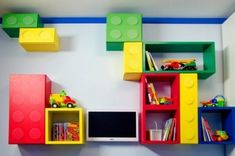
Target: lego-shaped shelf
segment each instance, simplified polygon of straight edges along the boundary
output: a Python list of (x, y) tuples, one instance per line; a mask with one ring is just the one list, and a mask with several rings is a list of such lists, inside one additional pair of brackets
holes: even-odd
[[(142, 106), (144, 110), (151, 110), (159, 109), (157, 110), (164, 109), (162, 110), (168, 109), (172, 110), (173, 109), (178, 109), (179, 105), (179, 74), (175, 73), (166, 73), (160, 74), (162, 73), (158, 73), (154, 74), (142, 74), (141, 83), (141, 101), (143, 105)], [(157, 104), (150, 103), (149, 95), (150, 97), (152, 93), (151, 87), (154, 87), (159, 105)], [(171, 100), (169, 101), (166, 100), (166, 104), (162, 103), (161, 105), (161, 99), (159, 98), (168, 98)]]
[[(143, 45), (143, 71), (146, 73), (165, 73), (163, 72), (170, 73), (197, 73), (200, 80), (201, 79), (205, 79), (215, 73), (215, 49), (214, 42), (144, 42)], [(197, 70), (189, 69), (185, 68), (177, 70), (165, 70), (161, 69), (161, 63), (163, 59), (182, 59), (182, 58), (186, 59), (191, 58), (196, 59), (196, 66)], [(148, 68), (148, 63), (145, 52), (148, 51), (152, 55), (154, 60), (158, 66), (159, 70), (155, 71), (150, 71), (149, 66)], [(197, 64), (199, 60), (200, 64)], [(187, 55), (187, 58), (183, 58), (186, 57)]]
[[(235, 107), (199, 107), (198, 110), (199, 113), (198, 118), (199, 124), (198, 128), (199, 132), (199, 143), (202, 144), (234, 144), (235, 142), (235, 135), (234, 137), (235, 126), (234, 122), (235, 118)], [(203, 128), (202, 123), (203, 122), (207, 121), (206, 128), (208, 125), (212, 132), (216, 131), (214, 130), (219, 130), (226, 131), (226, 132), (228, 136), (228, 140), (224, 141), (209, 141), (209, 139), (207, 137), (205, 140), (206, 135), (210, 135), (211, 134), (206, 134), (206, 131), (203, 132)], [(204, 136), (203, 134), (204, 132)]]
[[(175, 73), (156, 73), (154, 74), (143, 74), (141, 78), (141, 85), (140, 89), (141, 99), (141, 123), (140, 140), (142, 144), (173, 144), (180, 143), (180, 120), (179, 115), (180, 117), (179, 106), (179, 74)], [(162, 135), (160, 140), (152, 137), (157, 135), (151, 134), (151, 130), (155, 131), (157, 129), (161, 131)], [(168, 135), (164, 137), (164, 133), (165, 133), (164, 129), (169, 131)], [(159, 103), (156, 103), (156, 99), (154, 98), (153, 91), (155, 95)], [(152, 126), (157, 122), (157, 128)], [(167, 99), (161, 99), (165, 97)], [(175, 131), (173, 134), (173, 129)], [(167, 124), (169, 124), (167, 128)]]
[(109, 13), (107, 16), (106, 21), (107, 19), (106, 40), (106, 49), (109, 51), (118, 51), (123, 50), (123, 46), (124, 42), (138, 42), (142, 41), (142, 18), (141, 14), (133, 13)]
[(46, 108), (46, 120), (45, 124), (46, 130), (45, 128), (46, 138), (46, 144), (84, 144), (84, 122), (83, 109), (81, 108)]
[(45, 108), (48, 107), (48, 102), (49, 96), (51, 92), (51, 82), (47, 75), (43, 74), (14, 74), (10, 76), (9, 89), (9, 144), (45, 144)]
[(42, 23), (38, 14), (34, 13), (17, 13), (19, 14), (12, 13), (8, 13), (3, 15), (2, 27), (5, 32), (11, 37), (19, 37), (19, 29), (22, 28), (36, 28), (43, 27), (43, 23)]
[[(142, 120), (141, 141), (142, 144), (176, 144), (180, 143), (179, 117), (179, 113), (178, 110), (154, 110), (149, 111), (147, 110), (141, 120)], [(152, 133), (159, 133), (161, 134), (150, 134)], [(155, 131), (155, 132), (151, 132), (151, 130)], [(155, 137), (158, 135), (158, 138)]]
[(60, 47), (58, 34), (55, 28), (20, 28), (19, 41), (20, 45), (27, 51), (31, 52), (38, 51), (58, 51)]

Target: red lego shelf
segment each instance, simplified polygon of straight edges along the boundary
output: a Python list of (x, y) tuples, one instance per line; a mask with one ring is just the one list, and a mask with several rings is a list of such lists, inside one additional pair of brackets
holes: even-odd
[[(143, 74), (141, 80), (140, 94), (141, 96), (141, 104), (140, 127), (140, 140), (142, 144), (175, 144), (180, 143), (180, 122), (179, 99), (179, 74), (173, 73), (168, 74), (167, 72), (163, 74)], [(167, 100), (161, 102), (161, 97), (166, 97)]]
[(10, 94), (9, 103), (9, 144), (45, 144), (45, 108), (48, 107), (48, 102), (49, 96), (51, 92), (51, 82), (46, 75), (35, 75), (37, 74), (29, 75), (19, 75), (10, 75), (10, 81), (9, 96)]

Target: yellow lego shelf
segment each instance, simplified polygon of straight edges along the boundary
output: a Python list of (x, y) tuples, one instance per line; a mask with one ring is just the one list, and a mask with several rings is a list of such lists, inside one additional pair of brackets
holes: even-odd
[[(46, 138), (45, 143), (48, 144), (84, 144), (84, 120), (83, 109), (81, 108), (46, 108), (46, 113), (45, 130)], [(74, 130), (74, 125), (71, 125), (71, 123), (76, 123), (78, 127), (75, 131), (73, 131), (76, 134), (71, 137), (71, 131), (69, 130), (73, 129)], [(63, 134), (65, 135), (61, 135), (61, 133)]]
[(128, 80), (139, 81), (141, 77), (142, 73), (142, 42), (125, 42), (124, 45), (123, 59), (124, 65), (124, 75), (123, 79), (126, 80)]
[(180, 142), (183, 144), (198, 144), (198, 79), (197, 81), (198, 75), (196, 74), (180, 74), (180, 124), (181, 122), (180, 131)]
[(55, 28), (20, 28), (19, 41), (20, 45), (27, 51), (31, 52), (38, 51), (58, 51), (60, 47), (59, 44), (59, 39)]

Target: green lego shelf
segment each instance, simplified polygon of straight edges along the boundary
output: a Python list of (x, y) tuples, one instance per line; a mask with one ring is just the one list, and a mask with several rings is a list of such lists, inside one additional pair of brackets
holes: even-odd
[[(196, 73), (199, 75), (199, 79), (206, 79), (215, 73), (216, 69), (215, 68), (215, 47), (214, 42), (144, 42), (143, 45), (143, 69), (144, 73)], [(150, 70), (148, 66), (148, 63), (145, 52), (148, 51), (153, 57), (153, 59), (159, 61), (159, 58), (155, 57), (155, 55), (170, 55), (174, 56), (178, 54), (185, 55), (191, 54), (190, 55), (191, 58), (193, 54), (194, 55), (201, 54), (202, 56), (202, 61), (203, 61), (200, 69), (195, 66), (195, 68), (188, 68), (176, 70), (170, 68), (166, 70), (164, 69), (154, 70)]]
[(142, 41), (142, 18), (141, 14), (133, 13), (112, 13), (108, 14), (106, 19), (107, 23), (106, 36), (106, 49), (109, 51), (119, 51), (123, 50), (123, 46), (124, 42), (135, 42)]
[(11, 37), (19, 37), (19, 29), (22, 28), (34, 28), (43, 27), (43, 23), (42, 23), (38, 14), (36, 13), (6, 13), (8, 14), (4, 14), (2, 20), (2, 27), (5, 32)]

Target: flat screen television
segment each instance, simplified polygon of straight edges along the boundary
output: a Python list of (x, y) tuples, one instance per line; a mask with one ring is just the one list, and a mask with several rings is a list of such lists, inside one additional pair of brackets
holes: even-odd
[(138, 141), (138, 113), (135, 111), (88, 111), (87, 118), (87, 131), (86, 135), (87, 137), (87, 141), (134, 141), (132, 142)]

